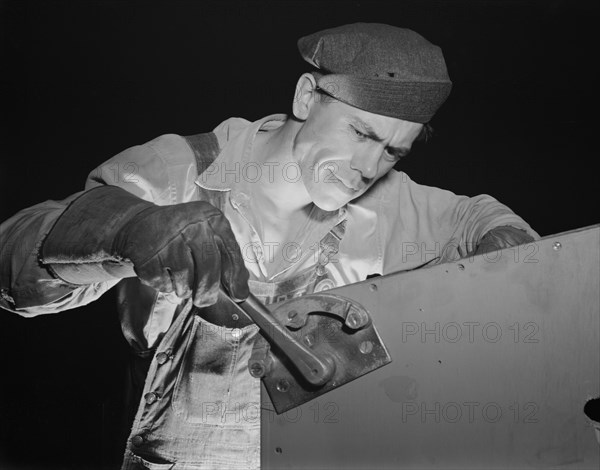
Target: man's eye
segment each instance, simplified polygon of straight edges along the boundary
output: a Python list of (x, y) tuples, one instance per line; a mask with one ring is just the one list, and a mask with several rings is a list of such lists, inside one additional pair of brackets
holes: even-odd
[(366, 139), (368, 136), (357, 129), (353, 126), (350, 126), (352, 133), (358, 138), (362, 140), (362, 139)]
[(404, 155), (386, 150), (385, 153), (385, 159), (391, 162), (397, 162), (401, 160), (404, 156)]

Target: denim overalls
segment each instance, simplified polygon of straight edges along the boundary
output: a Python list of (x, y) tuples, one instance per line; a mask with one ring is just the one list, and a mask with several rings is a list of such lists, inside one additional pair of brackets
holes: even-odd
[[(249, 374), (247, 364), (259, 328), (253, 324), (231, 328), (214, 324), (206, 319), (232, 316), (226, 311), (232, 307), (225, 301), (220, 300), (212, 307), (198, 309), (189, 301), (179, 306), (174, 320), (155, 352), (149, 367), (140, 403), (126, 447), (122, 470), (150, 469), (197, 470), (202, 469), (247, 470), (260, 468), (260, 381)], [(329, 278), (326, 266), (330, 257), (336, 253), (345, 229), (345, 222), (341, 221), (321, 240), (319, 259), (317, 265), (280, 282), (269, 283), (250, 280), (250, 291), (266, 304), (334, 287), (334, 281)], [(195, 154), (199, 173), (205, 170), (219, 153), (218, 143), (213, 133), (186, 137)], [(222, 209), (225, 199), (222, 192), (199, 188), (202, 199)], [(131, 288), (142, 289), (136, 279), (129, 280)]]

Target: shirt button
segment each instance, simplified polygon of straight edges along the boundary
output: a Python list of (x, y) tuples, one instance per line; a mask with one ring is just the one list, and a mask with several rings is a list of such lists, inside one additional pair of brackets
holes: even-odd
[(318, 265), (316, 269), (317, 275), (321, 276), (325, 274), (327, 271), (324, 265)]
[(168, 354), (164, 352), (161, 352), (156, 355), (156, 359), (157, 363), (161, 365), (166, 363), (169, 359), (169, 355)]
[(153, 392), (150, 392), (144, 395), (144, 399), (148, 404), (152, 404), (157, 401), (159, 397), (158, 396), (157, 394)]
[(142, 445), (144, 443), (144, 439), (143, 436), (139, 435), (135, 435), (131, 440), (133, 445), (137, 447)]
[(238, 339), (241, 335), (242, 333), (240, 329), (236, 328), (231, 331), (231, 334), (234, 339)]

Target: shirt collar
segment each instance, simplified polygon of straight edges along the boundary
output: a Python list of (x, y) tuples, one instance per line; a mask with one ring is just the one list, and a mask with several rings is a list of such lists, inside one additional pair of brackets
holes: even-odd
[(197, 177), (195, 183), (202, 188), (210, 190), (244, 192), (243, 189), (254, 176), (257, 168), (261, 168), (252, 159), (252, 147), (257, 133), (261, 130), (271, 130), (281, 126), (288, 117), (284, 114), (274, 114), (263, 118), (240, 128), (233, 132), (221, 130), (226, 126), (220, 125), (215, 129), (215, 133), (223, 133), (216, 136), (222, 145), (220, 153), (211, 165), (201, 174)]

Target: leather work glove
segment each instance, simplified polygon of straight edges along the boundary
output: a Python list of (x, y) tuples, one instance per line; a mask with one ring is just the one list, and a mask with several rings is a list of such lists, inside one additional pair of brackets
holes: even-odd
[(500, 226), (488, 231), (482, 238), (478, 244), (473, 254), (476, 255), (523, 244), (533, 242), (534, 238), (523, 230), (510, 226)]
[(222, 212), (207, 202), (198, 201), (164, 206), (159, 206), (141, 199), (119, 187), (104, 186), (87, 191), (71, 203), (57, 221), (43, 242), (40, 252), (40, 260), (60, 279), (78, 285), (132, 276), (131, 266), (141, 282), (162, 292), (175, 294), (182, 299), (192, 297), (195, 306), (204, 307), (215, 304), (221, 283), (234, 300), (243, 300), (249, 295), (248, 274), (240, 250), (229, 223)]

